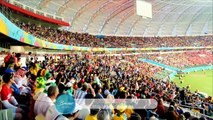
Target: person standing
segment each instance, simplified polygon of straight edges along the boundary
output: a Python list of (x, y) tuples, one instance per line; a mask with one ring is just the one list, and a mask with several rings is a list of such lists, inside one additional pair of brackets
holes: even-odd
[(30, 68), (31, 56), (31, 52), (29, 52), (26, 58), (26, 65), (29, 69)]

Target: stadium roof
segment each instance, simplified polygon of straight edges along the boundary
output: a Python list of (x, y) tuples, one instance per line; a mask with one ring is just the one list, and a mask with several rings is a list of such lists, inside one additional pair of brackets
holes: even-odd
[(70, 22), (72, 26), (65, 28), (73, 32), (85, 32), (93, 34), (113, 35), (146, 36), (177, 36), (211, 34), (213, 34), (213, 27), (213, 4), (212, 0), (145, 0), (152, 4), (153, 15), (152, 19), (148, 18), (144, 18), (136, 15), (136, 0), (30, 0), (20, 0), (18, 1), (35, 8), (54, 14), (64, 17), (64, 20)]

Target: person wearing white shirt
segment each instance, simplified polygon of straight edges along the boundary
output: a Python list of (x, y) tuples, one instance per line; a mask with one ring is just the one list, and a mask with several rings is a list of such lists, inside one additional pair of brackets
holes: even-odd
[(29, 52), (26, 58), (26, 66), (29, 67), (31, 59), (31, 52)]
[(75, 108), (73, 112), (74, 115), (68, 118), (62, 115), (62, 113), (57, 110), (59, 109), (57, 109), (55, 104), (54, 103), (54, 102), (56, 99), (59, 93), (58, 87), (56, 86), (50, 86), (48, 89), (48, 97), (49, 97), (51, 101), (51, 105), (49, 105), (48, 109), (46, 111), (45, 115), (44, 115), (46, 119), (47, 120), (75, 120), (73, 119), (77, 118), (78, 114), (78, 112), (81, 108), (76, 104)]
[(35, 115), (42, 114), (44, 116), (45, 116), (47, 111), (49, 107), (54, 105), (54, 102), (59, 93), (58, 87), (56, 86), (50, 86), (48, 89), (48, 94), (42, 93), (40, 93), (40, 94), (36, 100), (34, 107), (34, 113)]
[(20, 67), (16, 73), (14, 78), (16, 87), (20, 89), (21, 93), (25, 93), (30, 94), (30, 90), (31, 91), (29, 87), (26, 87), (28, 86), (22, 83), (27, 80), (24, 79), (27, 79), (25, 73), (26, 75), (27, 70), (26, 69), (28, 68), (23, 67), (21, 69)]
[(86, 116), (90, 114), (90, 106), (91, 106), (93, 102), (93, 100), (89, 100), (94, 98), (95, 97), (91, 94), (86, 94), (85, 97), (85, 103), (83, 106), (82, 104), (82, 108), (79, 112), (78, 120), (79, 119), (84, 120)]

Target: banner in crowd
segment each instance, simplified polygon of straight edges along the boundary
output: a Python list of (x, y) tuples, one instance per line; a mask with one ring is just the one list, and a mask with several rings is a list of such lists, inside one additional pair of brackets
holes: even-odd
[(42, 40), (26, 32), (18, 27), (9, 20), (1, 13), (0, 14), (0, 33), (4, 34), (18, 41), (34, 46), (44, 48), (54, 49), (61, 50), (68, 50), (85, 51), (91, 51), (95, 52), (100, 51), (110, 51), (108, 52), (115, 51), (137, 51), (154, 50), (173, 50), (190, 49), (198, 49), (209, 48), (213, 48), (212, 46), (202, 47), (170, 47), (152, 48), (103, 48), (87, 47), (83, 47), (67, 45), (60, 44), (48, 42), (49, 41)]

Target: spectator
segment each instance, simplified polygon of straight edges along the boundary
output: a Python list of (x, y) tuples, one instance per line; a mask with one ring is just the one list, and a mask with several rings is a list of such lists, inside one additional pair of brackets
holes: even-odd
[(113, 120), (127, 120), (128, 119), (126, 113), (125, 115), (126, 105), (122, 103), (118, 105), (117, 108), (117, 114), (115, 115), (114, 116)]
[(26, 58), (26, 65), (29, 69), (30, 68), (31, 56), (31, 54), (33, 53), (29, 52)]
[[(126, 53), (121, 51), (122, 56), (92, 55), (89, 57), (85, 54), (79, 55), (72, 53), (69, 56), (61, 55), (61, 61), (55, 61), (52, 57), (48, 57), (49, 60), (32, 63), (35, 64), (44, 63), (45, 70), (39, 67), (35, 70), (31, 66), (31, 75), (29, 75), (30, 83), (32, 90), (36, 87), (48, 88), (46, 87), (50, 86), (45, 84), (49, 81), (55, 82), (54, 80), (58, 75), (58, 84), (62, 79), (62, 83), (58, 85), (60, 92), (65, 94), (66, 89), (63, 87), (67, 87), (69, 82), (69, 88), (75, 91), (68, 93), (73, 95), (76, 99), (77, 97), (76, 103), (82, 103), (80, 106), (87, 109), (80, 110), (78, 118), (83, 119), (90, 114), (90, 102), (84, 101), (88, 98), (86, 96), (89, 94), (91, 98), (98, 96), (98, 98), (109, 98), (106, 102), (105, 106), (101, 106), (102, 109), (106, 109), (112, 119), (130, 119), (132, 113), (136, 112), (134, 108), (126, 107), (124, 111), (120, 108), (115, 109), (108, 104), (115, 102), (114, 98), (126, 99), (127, 98), (131, 99), (152, 98), (157, 100), (162, 99), (164, 103), (171, 102), (169, 110), (165, 113), (163, 106), (162, 101), (158, 101), (158, 107), (151, 113), (155, 112), (160, 115), (160, 119), (162, 118), (175, 119), (179, 119), (179, 115), (183, 113), (182, 109), (179, 105), (183, 100), (190, 107), (199, 102), (201, 109), (211, 110), (211, 102), (211, 98), (205, 99), (198, 94), (191, 93), (188, 89), (183, 89), (179, 87), (174, 83), (155, 76), (157, 73), (165, 71), (164, 69), (141, 61), (137, 58), (147, 58), (155, 61), (164, 62), (169, 65), (174, 60), (175, 65), (194, 65), (194, 61), (190, 63), (192, 57), (199, 53), (209, 57), (205, 57), (205, 62), (196, 62), (200, 65), (211, 63), (212, 56), (210, 52), (197, 50), (197, 52), (168, 54), (161, 55), (166, 60), (160, 61), (157, 54), (152, 55), (147, 54), (137, 55), (123, 55)], [(49, 100), (52, 105), (54, 104), (50, 98), (44, 93), (41, 93), (36, 100), (40, 100), (42, 99)], [(139, 110), (138, 112), (143, 118), (147, 116), (145, 112), (149, 110)], [(60, 115), (62, 117), (55, 107), (51, 105), (50, 110), (54, 111), (55, 115)], [(47, 73), (50, 69), (54, 76), (48, 80), (49, 76)], [(16, 75), (21, 76), (22, 80), (22, 72), (17, 71)], [(50, 119), (57, 117), (49, 113)], [(93, 75), (96, 74), (99, 80), (95, 80)], [(203, 58), (196, 56), (197, 61), (201, 60)], [(54, 69), (48, 66), (54, 63)], [(164, 77), (172, 73), (170, 72), (166, 72)], [(37, 91), (31, 91), (32, 95)], [(121, 100), (120, 103), (125, 102), (125, 100)], [(72, 118), (78, 116), (76, 113)], [(41, 113), (44, 114), (41, 110), (37, 114)], [(70, 78), (75, 79), (77, 80), (70, 80)], [(203, 104), (204, 101), (208, 104)], [(64, 83), (68, 82), (67, 85)], [(157, 119), (157, 117), (152, 119)], [(35, 97), (37, 97), (35, 93)]]
[(161, 98), (159, 101), (158, 99), (158, 104), (156, 113), (158, 114), (160, 118), (163, 118), (166, 111), (164, 105), (163, 104), (163, 100)]
[(128, 37), (108, 36), (104, 36), (104, 38), (97, 38), (96, 36), (88, 34), (89, 33), (73, 33), (68, 31), (60, 30), (48, 27), (37, 25), (35, 24), (25, 23), (18, 21), (14, 21), (19, 27), (33, 35), (47, 41), (57, 43), (76, 46), (93, 47), (100, 47), (105, 48), (103, 47), (114, 48), (123, 48), (121, 47), (128, 48), (134, 48), (159, 47), (187, 47), (185, 46), (194, 47), (207, 46), (212, 45), (212, 35), (206, 36), (198, 36), (168, 37)]
[(24, 111), (19, 107), (18, 106), (19, 104), (18, 103), (12, 94), (12, 91), (11, 86), (14, 82), (14, 73), (15, 71), (11, 69), (6, 69), (4, 76), (3, 74), (3, 79), (4, 83), (1, 90), (1, 99), (4, 107), (8, 109), (12, 109), (13, 110), (15, 115), (15, 119), (22, 119), (22, 113), (24, 113)]
[(184, 115), (186, 120), (190, 120), (188, 119), (192, 116), (191, 115), (189, 112), (185, 112)]
[(40, 113), (44, 116), (45, 116), (47, 112), (49, 107), (51, 106), (55, 106), (54, 105), (53, 101), (55, 100), (59, 93), (58, 87), (54, 86), (50, 86), (48, 89), (48, 93), (47, 94), (43, 93), (39, 93), (41, 94), (37, 96), (39, 97), (37, 98), (34, 106), (34, 111), (35, 115), (38, 115)]
[(141, 117), (138, 113), (132, 113), (130, 119), (131, 120), (142, 120)]
[(111, 120), (109, 112), (106, 110), (101, 110), (98, 112), (97, 119), (100, 120)]
[[(76, 116), (79, 114), (75, 114), (75, 115), (68, 118), (64, 116), (57, 110), (55, 105), (54, 102), (56, 99), (59, 93), (58, 87), (56, 86), (50, 86), (48, 89), (48, 96), (50, 100), (49, 103), (49, 105), (46, 105), (45, 110), (47, 106), (48, 108), (46, 111), (45, 118), (48, 120), (69, 120), (69, 119), (73, 120), (78, 117)], [(44, 104), (44, 103), (45, 102), (41, 103)]]
[[(179, 115), (177, 113), (175, 110), (174, 106), (170, 106), (168, 109), (168, 110), (165, 114), (165, 118), (169, 120), (178, 120)], [(184, 117), (187, 119), (188, 119), (186, 116)]]
[(82, 106), (82, 110), (79, 111), (79, 115), (78, 118), (82, 120), (84, 120), (86, 116), (90, 114), (90, 108), (93, 102), (92, 98), (93, 100), (94, 98), (95, 97), (91, 94), (86, 94), (85, 97), (85, 105)]
[(20, 92), (23, 93), (30, 94), (30, 88), (24, 84), (23, 85), (24, 81), (24, 80), (26, 76), (25, 75), (28, 69), (29, 68), (23, 67), (21, 68), (19, 68), (15, 74), (14, 79), (15, 77), (15, 84), (18, 89), (19, 87)]
[(91, 107), (90, 112), (90, 114), (85, 117), (85, 120), (98, 120), (97, 117), (97, 115), (99, 111), (99, 109), (92, 109)]
[(104, 99), (104, 98), (101, 93), (102, 92), (102, 88), (97, 84), (95, 90), (96, 98), (99, 99)]
[(78, 89), (75, 94), (74, 96), (76, 100), (77, 99), (76, 103), (77, 101), (77, 104), (82, 105), (86, 104), (85, 103), (84, 99), (86, 94), (87, 94), (87, 89), (88, 89), (86, 84), (81, 85), (83, 84), (80, 82), (78, 84)]

